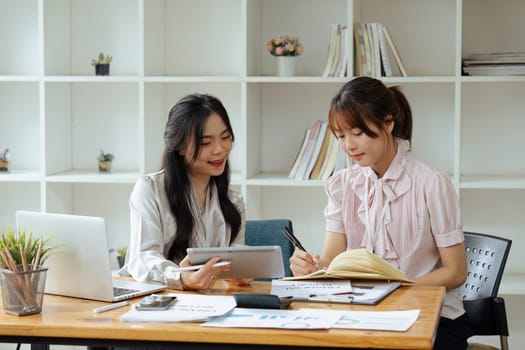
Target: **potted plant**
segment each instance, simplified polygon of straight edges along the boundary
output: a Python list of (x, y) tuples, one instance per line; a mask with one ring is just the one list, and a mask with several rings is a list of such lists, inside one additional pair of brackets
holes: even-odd
[(104, 55), (102, 51), (96, 59), (92, 59), (92, 64), (95, 68), (95, 72), (97, 76), (100, 75), (109, 75), (110, 69), (110, 64), (112, 60), (112, 56), (108, 55)]
[(284, 35), (282, 36), (270, 39), (267, 44), (267, 49), (269, 53), (278, 58), (278, 76), (293, 76), (295, 72), (295, 57), (301, 55), (303, 51), (303, 44), (300, 42), (298, 37), (293, 35)]
[(109, 173), (111, 170), (111, 166), (113, 158), (114, 160), (114, 155), (110, 153), (106, 153), (101, 149), (97, 158), (98, 162), (99, 171)]
[(127, 254), (127, 246), (124, 246), (117, 248), (116, 253), (117, 251), (117, 259), (118, 263), (120, 269), (121, 268), (124, 266), (126, 254)]
[(7, 148), (1, 153), (0, 154), (0, 172), (8, 172), (9, 170), (9, 162), (8, 158), (9, 148)]
[(17, 316), (37, 313), (41, 312), (47, 268), (42, 266), (47, 258), (57, 248), (49, 246), (49, 239), (35, 238), (31, 233), (27, 234), (25, 230), (19, 229), (15, 232), (8, 225), (5, 230), (0, 233), (0, 270), (2, 278), (2, 294), (4, 311)]

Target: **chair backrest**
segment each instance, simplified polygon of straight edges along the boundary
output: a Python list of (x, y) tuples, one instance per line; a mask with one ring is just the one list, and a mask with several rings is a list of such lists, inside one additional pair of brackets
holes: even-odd
[(277, 245), (281, 246), (285, 271), (285, 276), (291, 276), (292, 274), (289, 265), (289, 259), (292, 255), (294, 251), (294, 248), (292, 244), (282, 232), (283, 228), (287, 227), (289, 231), (293, 233), (293, 229), (291, 220), (285, 219), (269, 219), (267, 220), (247, 220), (246, 225), (245, 243), (248, 245)]
[(467, 279), (463, 286), (457, 289), (463, 300), (471, 300), (497, 296), (501, 280), (512, 241), (504, 238), (479, 233), (464, 232), (468, 269)]

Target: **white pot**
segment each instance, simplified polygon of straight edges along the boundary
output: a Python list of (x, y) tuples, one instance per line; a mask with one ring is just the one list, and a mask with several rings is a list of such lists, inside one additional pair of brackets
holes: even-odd
[(278, 76), (294, 76), (295, 74), (296, 57), (294, 56), (277, 56), (278, 70)]

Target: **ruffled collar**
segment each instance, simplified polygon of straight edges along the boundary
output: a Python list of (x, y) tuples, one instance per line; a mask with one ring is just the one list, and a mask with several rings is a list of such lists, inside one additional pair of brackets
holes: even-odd
[(374, 252), (385, 259), (397, 259), (398, 257), (386, 230), (386, 225), (391, 222), (390, 204), (409, 190), (411, 183), (410, 179), (404, 168), (407, 154), (411, 148), (408, 140), (396, 139), (397, 147), (397, 152), (389, 167), (382, 178), (378, 179), (377, 175), (371, 167), (361, 167), (357, 164), (353, 166), (353, 171), (354, 175), (351, 184), (354, 192), (361, 201), (360, 207), (358, 209), (358, 216), (367, 228), (361, 244), (369, 250)]

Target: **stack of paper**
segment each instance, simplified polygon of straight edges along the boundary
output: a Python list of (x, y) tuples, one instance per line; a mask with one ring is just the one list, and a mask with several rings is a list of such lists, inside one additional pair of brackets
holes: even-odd
[(374, 305), (378, 303), (402, 285), (396, 281), (360, 281), (340, 280), (324, 280), (310, 280), (306, 281), (288, 280), (272, 280), (271, 294), (274, 294), (280, 297), (290, 297), (294, 300), (299, 301), (310, 301), (353, 304), (365, 304)]
[(177, 300), (168, 310), (152, 311), (142, 311), (136, 310), (135, 306), (121, 316), (120, 321), (137, 322), (186, 322), (203, 321), (207, 320), (211, 317), (222, 316), (232, 311), (236, 306), (235, 299), (231, 296), (215, 296), (205, 295), (183, 294), (170, 294), (176, 296)]

